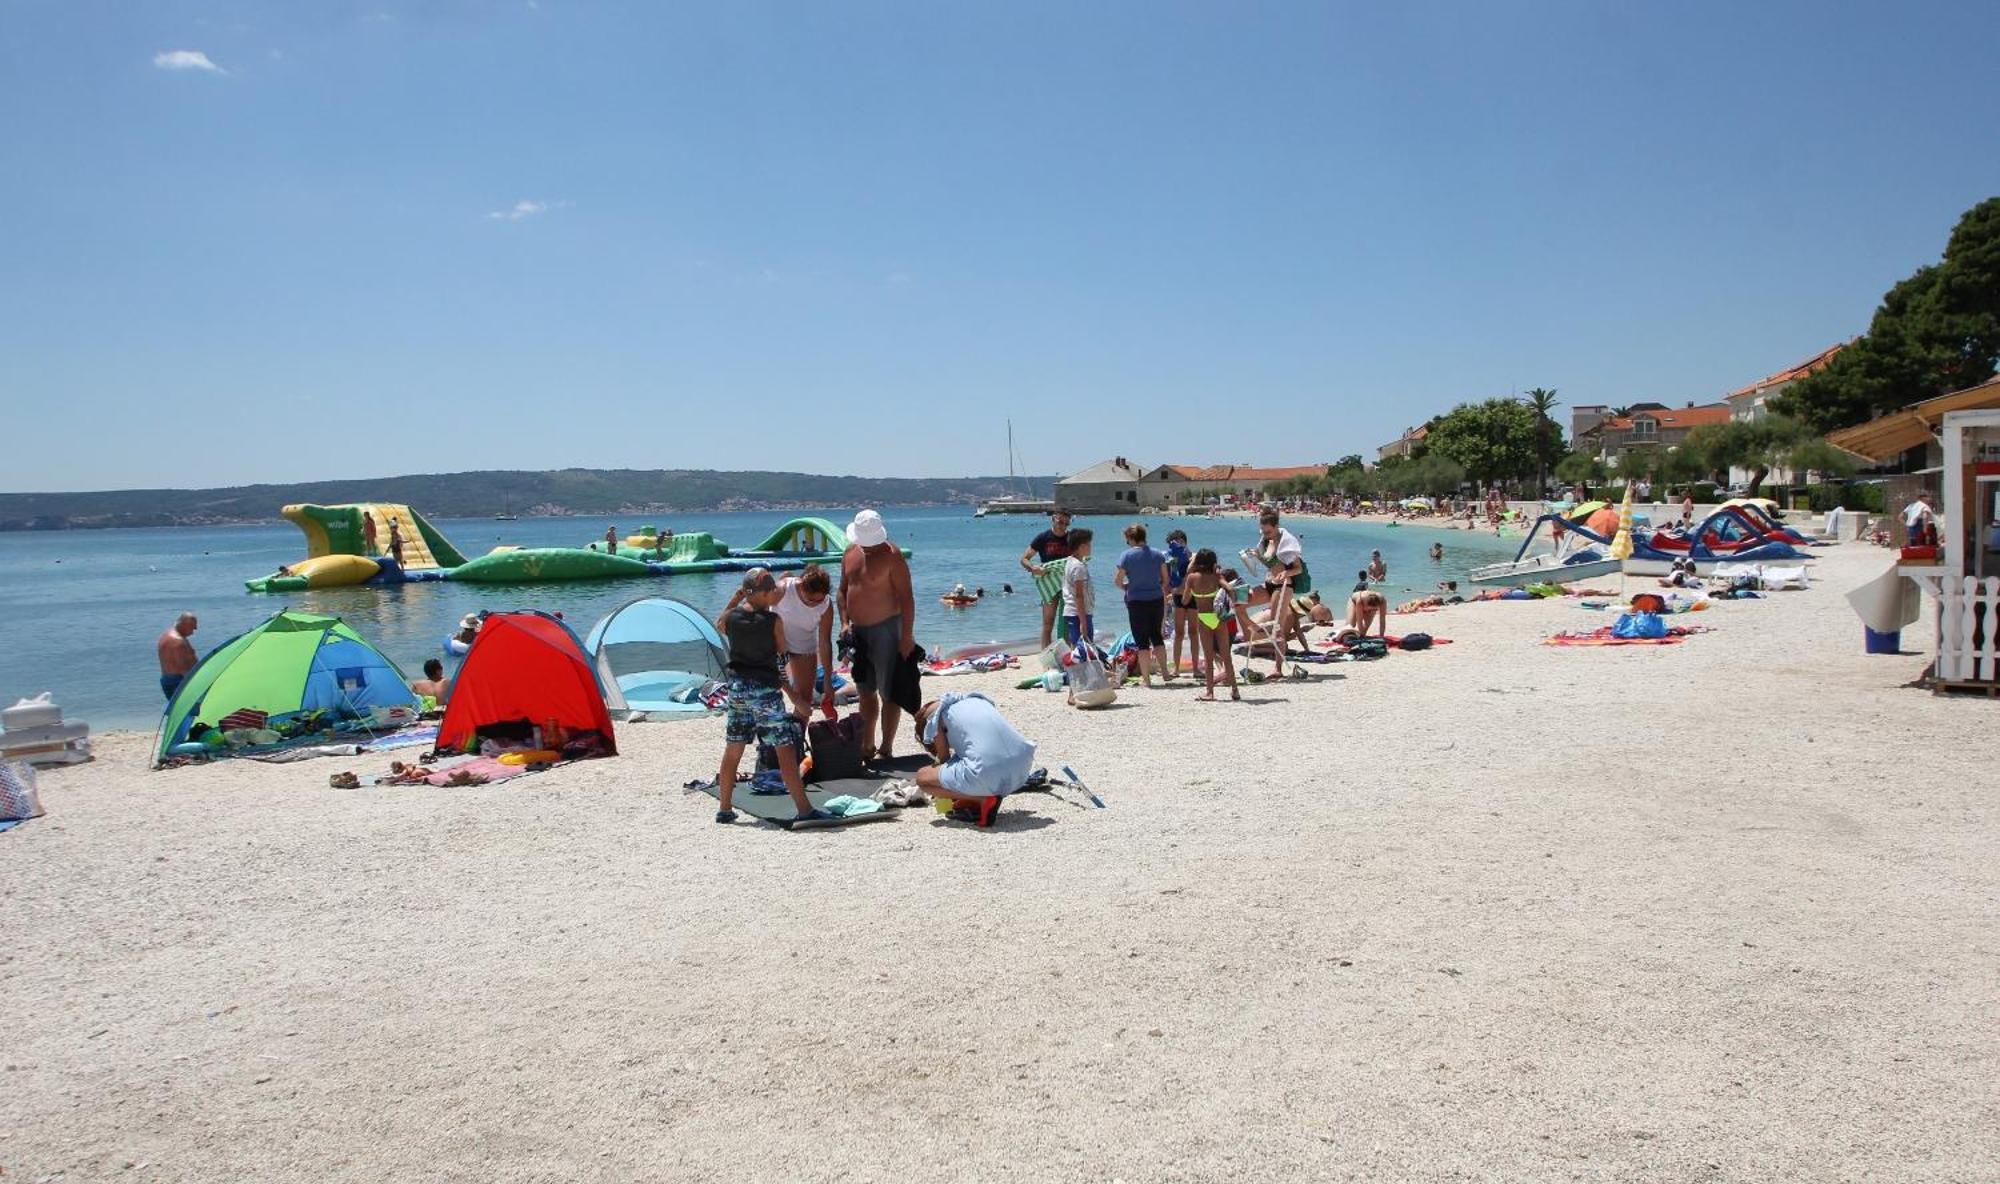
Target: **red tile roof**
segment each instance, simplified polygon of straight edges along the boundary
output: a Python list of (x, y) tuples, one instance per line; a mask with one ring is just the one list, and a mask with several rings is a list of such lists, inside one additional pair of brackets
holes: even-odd
[(1270, 481), (1302, 476), (1321, 476), (1327, 471), (1328, 465), (1318, 465), (1266, 468), (1232, 465), (1218, 465), (1202, 467), (1172, 465), (1164, 466), (1176, 475), (1186, 480), (1199, 482), (1246, 481)]
[(1712, 424), (1728, 422), (1732, 417), (1732, 409), (1725, 404), (1712, 404), (1698, 407), (1641, 412), (1634, 416), (1606, 419), (1586, 430), (1585, 435), (1605, 431), (1631, 431), (1633, 420), (1641, 415), (1656, 420), (1660, 428), (1677, 430)]
[(1850, 343), (1842, 342), (1829, 347), (1813, 357), (1792, 367), (1766, 377), (1730, 393), (1728, 399), (1751, 394), (1760, 389), (1792, 381), (1825, 368), (1837, 354)]

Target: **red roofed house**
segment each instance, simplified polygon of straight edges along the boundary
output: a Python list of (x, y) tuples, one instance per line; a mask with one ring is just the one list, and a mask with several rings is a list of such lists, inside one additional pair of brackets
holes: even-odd
[[(1805, 361), (1730, 393), (1725, 399), (1735, 421), (1760, 422), (1769, 414), (1767, 407), (1768, 400), (1802, 378), (1825, 368), (1848, 343), (1838, 343)], [(1781, 468), (1774, 468), (1766, 476), (1767, 482), (1777, 485), (1792, 484), (1794, 477), (1793, 473)], [(1752, 475), (1745, 469), (1732, 467), (1729, 474), (1731, 485), (1746, 484)]]
[(1671, 409), (1656, 403), (1634, 405), (1626, 416), (1606, 418), (1584, 430), (1573, 442), (1573, 447), (1593, 449), (1606, 464), (1624, 467), (1621, 462), (1624, 457), (1641, 458), (1678, 445), (1697, 427), (1730, 422), (1733, 410), (1725, 403)]
[(1211, 497), (1226, 497), (1238, 501), (1257, 501), (1268, 483), (1303, 476), (1322, 476), (1330, 466), (1323, 464), (1263, 468), (1245, 465), (1217, 465), (1202, 467), (1182, 465), (1162, 465), (1145, 472), (1139, 480), (1137, 490), (1140, 505), (1168, 507)]
[(1395, 441), (1378, 447), (1378, 463), (1396, 457), (1409, 457), (1417, 445), (1424, 441), (1428, 434), (1428, 424), (1408, 429)]

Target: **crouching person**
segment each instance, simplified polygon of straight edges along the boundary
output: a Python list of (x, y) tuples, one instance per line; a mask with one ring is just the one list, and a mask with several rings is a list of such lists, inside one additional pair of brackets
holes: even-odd
[[(809, 713), (809, 701), (781, 675), (780, 655), (786, 651), (782, 622), (773, 609), (783, 594), (771, 573), (763, 568), (752, 568), (715, 623), (729, 645), (728, 679), (729, 701), (725, 738), (726, 745), (717, 777), (719, 808), (715, 821), (726, 824), (737, 819), (732, 804), (737, 769), (745, 747), (756, 740), (773, 747), (784, 783), (801, 820), (819, 817), (806, 794), (799, 767), (802, 730), (799, 720)], [(786, 708), (788, 694), (795, 702), (796, 711)]]
[(918, 733), (924, 745), (941, 763), (918, 770), (916, 781), (921, 788), (952, 798), (998, 799), (1022, 787), (1033, 771), (1036, 747), (1012, 727), (987, 696), (977, 693), (953, 693), (922, 705), (917, 716)]

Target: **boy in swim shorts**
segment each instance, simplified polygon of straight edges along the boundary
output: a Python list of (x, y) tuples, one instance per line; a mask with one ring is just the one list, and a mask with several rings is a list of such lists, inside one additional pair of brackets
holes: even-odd
[[(803, 732), (799, 722), (809, 711), (809, 692), (801, 693), (787, 683), (780, 669), (780, 655), (785, 649), (783, 626), (774, 608), (783, 593), (768, 569), (752, 568), (714, 623), (729, 644), (728, 681), (729, 698), (724, 751), (717, 776), (718, 823), (735, 822), (737, 815), (731, 807), (738, 765), (746, 745), (757, 741), (774, 748), (780, 772), (800, 820), (823, 817), (807, 798), (798, 764)], [(788, 693), (796, 700), (796, 714), (785, 705)]]

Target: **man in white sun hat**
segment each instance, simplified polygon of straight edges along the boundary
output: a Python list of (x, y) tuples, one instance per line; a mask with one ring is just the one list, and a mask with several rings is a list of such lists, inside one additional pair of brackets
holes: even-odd
[(838, 594), (838, 611), (854, 651), (854, 677), (862, 719), (864, 759), (886, 759), (893, 755), (893, 741), (903, 712), (889, 697), (898, 664), (915, 649), (914, 630), (915, 605), (908, 563), (892, 543), (879, 512), (864, 509), (845, 529), (849, 545), (842, 559), (842, 578)]

